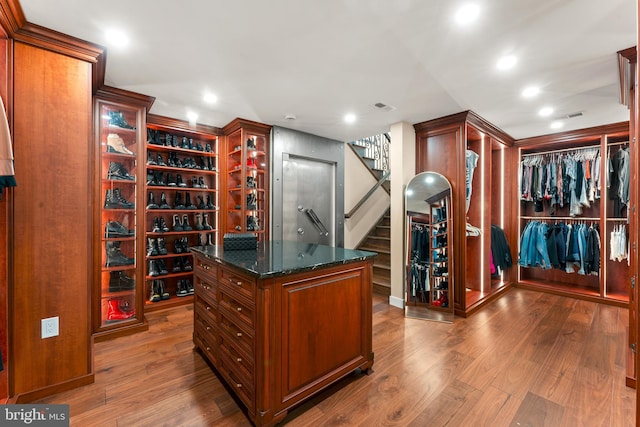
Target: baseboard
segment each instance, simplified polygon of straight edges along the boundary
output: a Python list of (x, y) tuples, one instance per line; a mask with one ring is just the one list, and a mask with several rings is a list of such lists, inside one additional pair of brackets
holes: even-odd
[(70, 390), (79, 387), (90, 384), (94, 382), (94, 374), (92, 373), (75, 379), (39, 389), (19, 394), (14, 397), (15, 403), (29, 403), (51, 395)]
[(389, 304), (392, 306), (402, 309), (404, 309), (404, 300), (401, 298), (400, 298), (390, 295), (389, 298)]

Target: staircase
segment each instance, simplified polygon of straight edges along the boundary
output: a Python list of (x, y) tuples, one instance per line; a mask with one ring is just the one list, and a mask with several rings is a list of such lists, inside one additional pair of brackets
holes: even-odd
[[(388, 209), (382, 217), (358, 246), (357, 249), (367, 250), (379, 253), (374, 259), (373, 274), (373, 292), (380, 295), (389, 296), (391, 283), (390, 250), (390, 213)], [(361, 139), (349, 143), (354, 150), (373, 175), (385, 190), (390, 194), (389, 169), (390, 165), (389, 158), (390, 142), (391, 142), (389, 134), (385, 133)], [(354, 209), (358, 209), (358, 204)], [(344, 216), (349, 217), (349, 213)]]
[(380, 295), (389, 296), (391, 283), (390, 250), (390, 213), (388, 209), (385, 214), (371, 230), (367, 236), (358, 247), (358, 249), (376, 252), (379, 254), (374, 258), (373, 275), (373, 292)]

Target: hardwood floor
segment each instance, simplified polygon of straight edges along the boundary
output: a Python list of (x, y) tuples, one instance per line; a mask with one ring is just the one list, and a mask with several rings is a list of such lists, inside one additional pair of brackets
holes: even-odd
[[(375, 360), (371, 376), (355, 373), (291, 412), (282, 424), (289, 426), (492, 426), (635, 426), (635, 390), (625, 387), (625, 357), (628, 310), (522, 289), (512, 289), (501, 298), (466, 319), (457, 318), (453, 325), (403, 317), (402, 310), (388, 306), (386, 297), (374, 296), (373, 319), (373, 345)], [(251, 426), (240, 408), (192, 345), (193, 312), (191, 307), (178, 307), (148, 314), (149, 331), (95, 344), (95, 384), (43, 399), (36, 403), (70, 403), (71, 426)]]

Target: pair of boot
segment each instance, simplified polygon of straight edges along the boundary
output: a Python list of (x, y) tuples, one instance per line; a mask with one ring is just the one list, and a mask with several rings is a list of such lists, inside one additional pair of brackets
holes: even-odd
[(177, 284), (176, 296), (181, 297), (195, 294), (194, 293), (194, 289), (190, 279), (182, 279), (184, 280), (179, 280)]
[(255, 139), (252, 138), (248, 138), (247, 141), (247, 149), (251, 150), (255, 150), (256, 148), (256, 144)]
[(166, 184), (163, 177), (163, 172), (159, 171), (148, 170), (147, 173), (147, 185), (150, 186), (165, 186)]
[(196, 212), (195, 216), (196, 222), (194, 226), (196, 230), (200, 231), (205, 230), (212, 230), (213, 228), (209, 223), (209, 214), (207, 213), (201, 214)]
[(186, 237), (182, 237), (177, 239), (174, 241), (174, 253), (178, 254), (185, 253), (189, 253), (190, 251), (188, 243), (188, 238)]
[(165, 240), (162, 236), (155, 239), (153, 238), (148, 238), (147, 247), (147, 257), (153, 256), (164, 255), (168, 254), (165, 244)]
[(189, 261), (190, 257), (191, 256), (185, 256), (187, 257), (182, 257), (174, 258), (173, 261), (173, 265), (172, 272), (174, 273), (192, 271), (193, 269)]
[(155, 277), (169, 274), (164, 260), (162, 259), (157, 260), (149, 260), (149, 269), (148, 276)]
[(200, 246), (205, 246), (209, 245), (211, 246), (215, 245), (215, 244), (212, 239), (212, 234), (208, 233), (200, 233), (199, 236), (198, 242)]
[(127, 169), (123, 164), (119, 162), (111, 161), (109, 164), (107, 171), (107, 179), (116, 180), (123, 180), (134, 181), (136, 180), (135, 176), (130, 175)]
[(163, 217), (156, 217), (153, 219), (153, 223), (151, 232), (154, 233), (160, 233), (169, 232), (170, 230), (165, 221)]
[(147, 165), (167, 166), (160, 152), (154, 155), (151, 151), (147, 151)]
[(207, 200), (205, 204), (203, 197), (199, 195), (197, 196), (198, 202), (197, 208), (200, 209), (205, 209), (214, 210), (216, 206), (212, 204), (212, 197), (211, 195), (207, 195)]
[(442, 292), (442, 293), (439, 298), (433, 301), (432, 305), (439, 307), (448, 307), (448, 297), (447, 292)]
[(170, 205), (167, 202), (166, 196), (164, 192), (161, 193), (160, 202), (160, 204), (156, 203), (155, 196), (153, 192), (149, 192), (148, 195), (147, 209), (171, 209)]
[(106, 267), (111, 267), (132, 265), (136, 262), (134, 258), (130, 258), (123, 254), (120, 247), (121, 242), (117, 241), (108, 241), (105, 243), (106, 253)]
[(207, 171), (216, 171), (216, 169), (214, 165), (213, 164), (213, 158), (211, 157), (199, 157), (200, 163), (200, 167), (197, 168), (200, 169)]
[(256, 194), (252, 193), (251, 193), (246, 196), (247, 202), (246, 209), (251, 210), (256, 210), (257, 208), (257, 198)]
[(179, 214), (174, 214), (173, 217), (173, 231), (179, 232), (186, 231), (191, 231), (194, 229), (190, 226), (188, 216), (189, 215), (185, 214), (181, 218)]
[(117, 134), (110, 134), (107, 136), (107, 140), (106, 151), (109, 153), (114, 153), (130, 155), (135, 155), (135, 153), (131, 151), (127, 148), (125, 143), (123, 139)]
[(104, 209), (135, 209), (135, 204), (126, 200), (122, 194), (121, 189), (117, 188), (112, 189), (107, 189), (106, 191), (104, 205)]
[(202, 188), (207, 189), (208, 187), (209, 186), (205, 183), (203, 175), (198, 177), (192, 177), (192, 187), (195, 188)]
[(107, 314), (106, 318), (107, 322), (112, 322), (126, 320), (131, 318), (135, 316), (135, 307), (131, 306), (128, 300), (119, 298), (108, 299)]
[(174, 180), (173, 175), (169, 173), (168, 175), (167, 173), (167, 185), (171, 187), (180, 187), (182, 188), (187, 187), (187, 183), (183, 181), (182, 176), (183, 175), (177, 174), (175, 179)]
[(113, 292), (126, 291), (135, 289), (135, 279), (129, 276), (123, 271), (110, 271), (109, 292)]
[(198, 208), (191, 202), (190, 194), (189, 192), (185, 192), (185, 197), (183, 203), (182, 193), (178, 192), (177, 191), (174, 200), (174, 209), (188, 209), (193, 210)]
[(157, 302), (162, 300), (166, 300), (170, 298), (170, 294), (166, 290), (166, 286), (164, 280), (157, 279), (152, 281), (149, 302)]

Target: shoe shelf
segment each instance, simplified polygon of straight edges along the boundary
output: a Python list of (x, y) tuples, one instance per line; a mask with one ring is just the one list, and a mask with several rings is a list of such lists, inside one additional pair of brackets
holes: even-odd
[(226, 233), (242, 233), (251, 232), (255, 233), (260, 241), (268, 240), (268, 183), (269, 157), (268, 144), (271, 127), (238, 119), (225, 127), (225, 147), (224, 166), (226, 182), (222, 199), (224, 216), (224, 223), (222, 229)]
[(143, 206), (138, 202), (144, 193), (139, 179), (145, 160), (142, 130), (146, 107), (96, 97), (95, 108), (96, 166), (96, 184), (99, 196), (99, 206), (95, 223), (100, 237), (95, 240), (97, 267), (95, 284), (96, 290), (93, 305), (93, 316), (92, 327), (94, 336), (97, 340), (108, 337), (121, 335), (126, 331), (133, 332), (147, 328), (144, 317), (140, 283), (142, 278), (138, 269), (143, 260), (142, 243)]
[(219, 130), (198, 125), (194, 128), (187, 123), (150, 114), (147, 118), (147, 142), (145, 146), (144, 160), (146, 173), (145, 198), (145, 289), (145, 312), (193, 302), (193, 255), (188, 251), (190, 247), (217, 241), (218, 218), (218, 184), (217, 155)]

